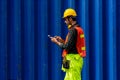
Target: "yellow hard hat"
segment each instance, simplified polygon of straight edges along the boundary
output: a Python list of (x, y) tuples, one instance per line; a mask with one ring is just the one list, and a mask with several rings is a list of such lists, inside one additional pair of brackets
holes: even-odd
[(67, 17), (68, 16), (72, 16), (76, 17), (77, 15), (75, 10), (71, 8), (69, 8), (65, 10), (64, 13), (63, 18)]

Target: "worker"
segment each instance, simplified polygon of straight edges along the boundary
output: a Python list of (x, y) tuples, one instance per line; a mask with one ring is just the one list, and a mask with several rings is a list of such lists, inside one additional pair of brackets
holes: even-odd
[(62, 69), (63, 71), (67, 73), (66, 74), (64, 80), (82, 80), (81, 78), (81, 74), (83, 67), (83, 58), (86, 57), (86, 52), (85, 37), (83, 30), (78, 24), (76, 19), (77, 15), (76, 11), (74, 9), (70, 8), (66, 9), (64, 12), (63, 19), (64, 19), (66, 24), (68, 28), (68, 33), (65, 40), (63, 39), (59, 36), (57, 36), (51, 37), (51, 41), (55, 43), (60, 47), (63, 49), (62, 58), (63, 56)]

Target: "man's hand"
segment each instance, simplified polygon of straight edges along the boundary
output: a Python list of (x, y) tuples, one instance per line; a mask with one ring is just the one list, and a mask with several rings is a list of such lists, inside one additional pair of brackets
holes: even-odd
[(55, 43), (57, 43), (58, 42), (56, 38), (55, 37), (51, 37), (51, 41)]
[(64, 43), (64, 40), (59, 36), (55, 36), (55, 37), (59, 42)]
[(57, 36), (53, 37), (49, 35), (48, 36), (51, 40), (53, 42), (57, 44), (57, 45), (61, 45), (61, 42), (58, 40), (62, 40), (61, 37)]
[(51, 41), (57, 44), (57, 45), (61, 45), (61, 44), (55, 37), (51, 37)]

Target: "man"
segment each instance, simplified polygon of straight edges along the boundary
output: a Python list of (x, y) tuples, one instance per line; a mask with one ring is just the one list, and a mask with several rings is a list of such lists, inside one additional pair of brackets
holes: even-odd
[(52, 42), (56, 43), (58, 45), (63, 49), (64, 49), (62, 54), (63, 60), (62, 70), (65, 72), (66, 72), (66, 74), (64, 80), (81, 80), (81, 73), (83, 65), (83, 57), (87, 56), (86, 55), (85, 44), (85, 40), (83, 31), (81, 27), (77, 24), (76, 17), (77, 15), (75, 10), (71, 8), (69, 8), (65, 10), (63, 17), (67, 26), (68, 26), (68, 29), (69, 31), (66, 37), (65, 42), (60, 36), (50, 37)]

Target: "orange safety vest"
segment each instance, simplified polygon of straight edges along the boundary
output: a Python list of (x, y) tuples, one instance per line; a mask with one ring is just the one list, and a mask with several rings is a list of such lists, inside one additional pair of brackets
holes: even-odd
[[(86, 57), (86, 51), (85, 42), (84, 33), (81, 27), (75, 27), (75, 28), (77, 31), (77, 38), (76, 45), (77, 51), (80, 55), (82, 57)], [(66, 49), (64, 49), (62, 55), (62, 57), (66, 56), (68, 52)], [(65, 40), (65, 45), (68, 40), (69, 33), (68, 33)]]

